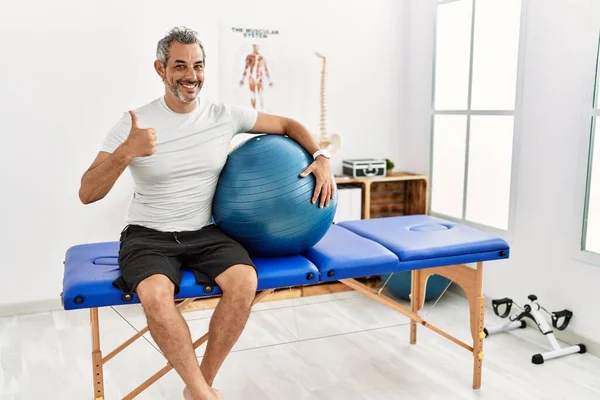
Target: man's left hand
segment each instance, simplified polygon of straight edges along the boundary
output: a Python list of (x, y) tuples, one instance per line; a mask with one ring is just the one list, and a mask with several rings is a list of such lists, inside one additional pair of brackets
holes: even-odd
[(315, 191), (313, 195), (312, 202), (314, 204), (320, 196), (320, 208), (329, 206), (330, 200), (334, 198), (335, 190), (335, 186), (331, 172), (330, 161), (325, 157), (319, 156), (301, 173), (300, 177), (306, 177), (311, 173), (315, 175), (316, 181)]

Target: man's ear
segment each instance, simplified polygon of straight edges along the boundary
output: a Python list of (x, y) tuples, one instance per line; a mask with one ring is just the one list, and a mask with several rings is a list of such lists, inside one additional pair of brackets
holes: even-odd
[(156, 71), (161, 78), (161, 80), (165, 80), (166, 78), (166, 73), (162, 64), (159, 60), (155, 60), (154, 65)]

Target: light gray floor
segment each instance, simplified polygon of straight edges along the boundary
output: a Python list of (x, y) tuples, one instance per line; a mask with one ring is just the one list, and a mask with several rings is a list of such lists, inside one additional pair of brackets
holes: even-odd
[[(421, 326), (417, 345), (409, 345), (409, 319), (355, 292), (298, 299), (262, 303), (255, 307), (245, 331), (224, 365), (215, 383), (227, 399), (264, 400), (325, 399), (329, 400), (400, 399), (566, 399), (573, 400), (600, 399), (600, 359), (590, 354), (575, 354), (538, 366), (531, 363), (531, 355), (547, 350), (547, 340), (537, 331), (529, 329), (500, 334), (486, 339), (482, 390), (471, 390), (472, 360), (469, 352)], [(92, 399), (89, 311), (83, 310), (0, 318), (0, 399)], [(119, 399), (166, 363), (148, 334), (108, 363), (104, 370), (106, 399)], [(141, 307), (134, 305), (100, 309), (101, 344), (105, 355), (146, 324)], [(471, 344), (466, 299), (447, 291), (433, 309), (429, 303), (422, 313), (428, 321)], [(139, 399), (181, 399), (182, 382), (172, 371), (140, 395)], [(212, 312), (208, 310), (185, 313), (194, 337), (204, 334)], [(488, 311), (485, 319), (491, 324), (503, 321)], [(204, 350), (202, 346), (197, 352), (200, 358)]]

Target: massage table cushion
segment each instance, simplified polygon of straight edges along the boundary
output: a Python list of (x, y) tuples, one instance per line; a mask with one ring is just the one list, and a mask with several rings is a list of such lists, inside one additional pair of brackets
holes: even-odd
[[(355, 278), (439, 266), (509, 258), (509, 246), (504, 240), (459, 224), (426, 215), (416, 215), (341, 222), (332, 226), (324, 237), (314, 246), (303, 254), (277, 258), (253, 257), (258, 273), (258, 290), (292, 287), (342, 279)], [(76, 245), (68, 249), (65, 260), (62, 299), (64, 309), (75, 309), (139, 303), (136, 293), (125, 293), (113, 284), (120, 276), (118, 261), (119, 241)], [(180, 291), (174, 298), (179, 299), (217, 295), (221, 293), (218, 286), (196, 284), (194, 275), (188, 270), (184, 270)]]

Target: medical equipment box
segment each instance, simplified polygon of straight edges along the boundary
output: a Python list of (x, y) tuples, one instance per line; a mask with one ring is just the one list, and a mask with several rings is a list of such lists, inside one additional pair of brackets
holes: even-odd
[(343, 161), (343, 174), (354, 177), (367, 177), (386, 176), (386, 164), (385, 160), (377, 159), (348, 159)]

